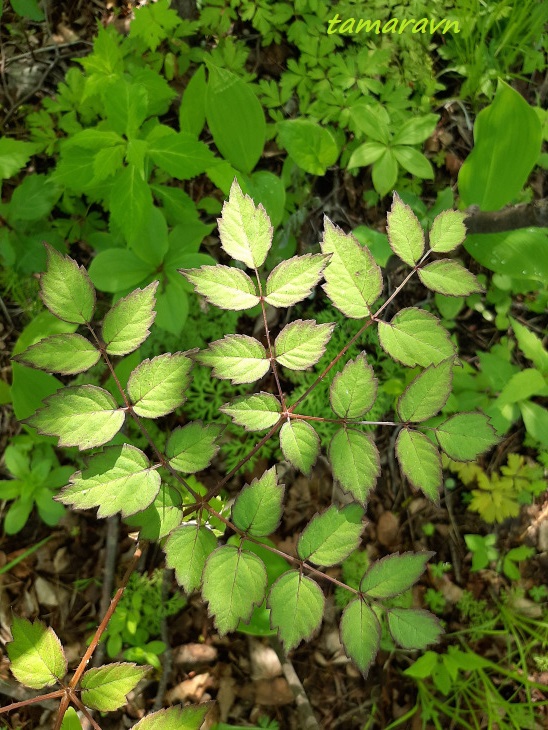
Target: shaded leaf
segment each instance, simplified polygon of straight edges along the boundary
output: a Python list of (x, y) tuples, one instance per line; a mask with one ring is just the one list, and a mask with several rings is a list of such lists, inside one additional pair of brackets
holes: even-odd
[(297, 545), (297, 551), (300, 558), (322, 566), (330, 566), (341, 562), (352, 552), (357, 548), (363, 528), (363, 509), (354, 503), (340, 509), (333, 505), (323, 512), (315, 515), (302, 532)]
[(212, 707), (213, 703), (207, 702), (202, 703), (198, 706), (190, 706), (184, 707), (178, 706), (174, 706), (149, 714), (133, 726), (132, 730), (200, 730), (206, 715)]
[(436, 553), (432, 552), (413, 553), (408, 552), (401, 554), (392, 554), (373, 563), (362, 578), (360, 585), (360, 591), (372, 598), (392, 598), (406, 591), (414, 585), (426, 569), (426, 562)]
[(424, 649), (429, 645), (437, 642), (443, 631), (438, 619), (428, 611), (421, 609), (410, 609), (393, 607), (388, 612), (388, 627), (395, 642), (400, 646), (406, 649)]
[(486, 415), (476, 412), (474, 413), (463, 413), (452, 416), (443, 423), (436, 427), (436, 437), (443, 451), (452, 459), (459, 461), (472, 461), (480, 454), (498, 443), (498, 439), (493, 428), (489, 423)]
[(399, 417), (404, 421), (420, 422), (431, 418), (443, 408), (450, 394), (453, 368), (452, 358), (438, 364), (430, 366), (413, 379), (398, 400), (397, 409)]
[(217, 538), (208, 528), (195, 524), (186, 524), (179, 527), (170, 534), (164, 549), (166, 556), (166, 565), (170, 568), (174, 569), (177, 582), (181, 585), (186, 593), (190, 593), (201, 586), (203, 570), (207, 559), (217, 546)]
[(305, 639), (310, 639), (319, 628), (322, 621), (325, 599), (322, 591), (316, 582), (297, 571), (292, 570), (285, 573), (277, 579), (271, 588), (267, 600), (267, 605), (271, 612), (271, 624), (274, 629), (278, 629), (279, 636), (287, 653)]
[(347, 654), (358, 667), (362, 673), (366, 677), (379, 649), (381, 634), (381, 627), (375, 613), (364, 601), (358, 599), (350, 602), (344, 611), (341, 619), (340, 628), (341, 641)]
[(308, 423), (302, 420), (293, 419), (283, 424), (280, 433), (280, 446), (285, 459), (291, 463), (294, 467), (308, 476), (318, 456), (320, 448), (320, 440), (318, 435), (314, 428)]
[(329, 460), (332, 466), (334, 478), (338, 480), (345, 491), (350, 493), (359, 503), (366, 504), (369, 493), (374, 487), (380, 472), (380, 460), (378, 451), (371, 437), (366, 433), (352, 429), (340, 429), (332, 438), (329, 448)]
[(284, 485), (278, 485), (275, 467), (271, 467), (260, 478), (252, 480), (251, 484), (245, 486), (236, 498), (232, 511), (232, 518), (236, 526), (250, 535), (257, 537), (263, 537), (272, 534), (277, 528), (281, 518), (284, 489)]
[(166, 445), (166, 456), (168, 457), (170, 466), (178, 471), (189, 474), (201, 471), (209, 465), (220, 447), (216, 442), (223, 429), (221, 425), (213, 424), (204, 425), (201, 421), (193, 421), (180, 428), (175, 429), (171, 434)]
[(348, 361), (342, 371), (336, 374), (330, 386), (330, 400), (333, 411), (340, 417), (349, 419), (358, 418), (368, 411), (376, 400), (378, 382), (371, 367), (367, 362), (365, 352), (361, 352), (355, 360)]
[(427, 497), (436, 502), (439, 500), (439, 491), (442, 485), (441, 457), (435, 445), (422, 432), (406, 429), (401, 429), (396, 442), (395, 451), (401, 470), (404, 475), (415, 488), (422, 490)]
[(379, 321), (378, 326), (379, 338), (381, 345), (388, 355), (404, 365), (410, 367), (420, 366), (425, 367), (433, 364), (437, 364), (455, 354), (455, 350), (448, 333), (441, 325), (436, 317), (430, 313), (416, 308), (405, 308), (395, 315), (390, 323)]

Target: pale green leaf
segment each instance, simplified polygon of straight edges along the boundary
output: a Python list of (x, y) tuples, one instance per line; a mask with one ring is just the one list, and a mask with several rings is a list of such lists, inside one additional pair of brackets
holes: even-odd
[(249, 268), (256, 269), (262, 266), (271, 247), (272, 243), (273, 230), (268, 216), (262, 204), (256, 206), (250, 196), (244, 195), (235, 177), (230, 191), (229, 200), (224, 203), (221, 217), (218, 222), (221, 245), (228, 255), (237, 260), (242, 262)]
[(298, 542), (297, 549), (298, 555), (303, 559), (322, 566), (331, 566), (341, 562), (358, 547), (363, 527), (363, 509), (354, 503), (340, 509), (333, 505), (323, 512), (315, 515), (302, 532)]
[(304, 320), (298, 319), (285, 326), (275, 340), (274, 347), (276, 361), (291, 370), (305, 370), (317, 363), (324, 353), (335, 325), (330, 323), (318, 324), (313, 320)]
[(318, 456), (320, 448), (320, 440), (318, 435), (314, 428), (308, 423), (303, 420), (292, 419), (292, 420), (283, 424), (280, 433), (280, 446), (285, 459), (291, 463), (293, 467), (299, 470), (305, 474), (310, 475), (311, 470)]
[(195, 287), (196, 292), (202, 295), (211, 303), (223, 309), (236, 310), (243, 310), (251, 308), (260, 302), (255, 285), (249, 276), (239, 269), (220, 265), (214, 266), (203, 266), (198, 269), (181, 270), (181, 274)]
[(176, 580), (183, 588), (186, 593), (190, 593), (199, 588), (201, 584), (203, 571), (207, 558), (217, 548), (217, 540), (215, 536), (208, 528), (195, 524), (186, 524), (179, 527), (171, 533), (165, 545), (166, 563), (167, 567), (175, 570)]
[(258, 393), (250, 396), (242, 396), (222, 406), (219, 410), (232, 418), (235, 424), (242, 426), (249, 431), (258, 431), (268, 429), (278, 422), (281, 410), (279, 401), (275, 396), (269, 393)]
[(270, 367), (270, 361), (262, 344), (255, 338), (245, 335), (225, 335), (223, 339), (210, 343), (207, 350), (201, 352), (194, 357), (201, 364), (213, 367), (212, 375), (221, 379), (230, 379), (233, 384), (251, 383), (263, 377), (268, 371)]
[(483, 292), (484, 288), (473, 274), (465, 268), (457, 261), (450, 259), (440, 259), (429, 264), (418, 271), (419, 278), (424, 285), (431, 290), (449, 296), (467, 296), (475, 292)]
[(204, 425), (201, 421), (193, 421), (180, 428), (175, 429), (171, 434), (166, 445), (166, 455), (172, 468), (187, 474), (195, 473), (203, 470), (209, 465), (220, 447), (216, 442), (223, 429), (221, 425), (213, 424)]
[(361, 319), (370, 315), (371, 311), (370, 307), (378, 298), (382, 291), (382, 274), (373, 257), (367, 248), (360, 245), (354, 237), (346, 234), (325, 216), (324, 235), (321, 245), (323, 254), (333, 254), (324, 272), (325, 283), (322, 287), (333, 304), (349, 318)]
[(436, 365), (430, 366), (413, 379), (399, 399), (397, 405), (397, 411), (400, 418), (407, 422), (419, 422), (424, 421), (432, 417), (441, 410), (447, 401), (451, 391), (453, 363), (451, 358)]
[(526, 368), (516, 373), (507, 381), (495, 402), (496, 406), (500, 409), (509, 404), (515, 403), (529, 399), (535, 395), (548, 395), (548, 388), (547, 383), (543, 375), (537, 370), (533, 368)]
[(395, 315), (390, 323), (379, 321), (378, 330), (380, 343), (384, 350), (394, 359), (406, 366), (413, 367), (417, 366), (426, 367), (433, 364), (438, 364), (442, 361), (451, 357), (456, 353), (448, 333), (441, 325), (437, 317), (430, 313), (416, 308), (405, 308)]
[(349, 603), (342, 616), (340, 624), (340, 630), (341, 640), (346, 653), (357, 666), (366, 678), (379, 649), (381, 634), (381, 627), (375, 612), (363, 601), (358, 599)]
[(55, 316), (65, 321), (77, 324), (85, 324), (91, 321), (95, 307), (95, 290), (85, 269), (81, 267), (71, 258), (63, 255), (50, 245), (44, 243), (47, 253), (47, 267), (40, 279), (41, 295), (45, 305)]
[(174, 706), (149, 714), (132, 727), (132, 730), (200, 730), (203, 724), (206, 715), (214, 705), (210, 701), (196, 706), (190, 706), (184, 707), (178, 706)]
[(41, 689), (52, 685), (62, 680), (67, 671), (67, 663), (61, 643), (52, 628), (48, 628), (43, 622), (37, 619), (32, 623), (26, 619), (14, 616), (11, 631), (13, 640), (7, 644), (7, 654), (10, 660), (10, 669), (17, 680), (26, 686), (36, 689)]
[(409, 609), (396, 607), (388, 610), (388, 627), (395, 642), (405, 649), (424, 649), (429, 645), (438, 642), (439, 638), (443, 631), (438, 619), (428, 611), (421, 609)]
[(532, 362), (539, 371), (545, 375), (548, 374), (548, 352), (543, 345), (541, 339), (528, 328), (513, 318), (509, 318), (518, 343), (519, 348), (524, 355)]
[(436, 437), (443, 451), (452, 459), (458, 461), (471, 461), (491, 447), (498, 443), (498, 439), (493, 428), (484, 414), (476, 412), (456, 414), (436, 427)]
[(401, 429), (396, 442), (395, 451), (401, 470), (404, 475), (414, 487), (423, 491), (426, 496), (435, 502), (439, 501), (439, 491), (442, 485), (441, 457), (436, 447), (423, 433), (407, 429)]
[(108, 517), (118, 512), (125, 516), (133, 514), (148, 507), (157, 495), (160, 488), (160, 476), (145, 454), (137, 448), (128, 444), (120, 446), (111, 446), (90, 458), (87, 467), (71, 476), (69, 485), (62, 490), (58, 498), (63, 503), (81, 509), (98, 508), (98, 518)]
[(100, 446), (110, 441), (121, 428), (126, 415), (107, 391), (92, 385), (67, 387), (45, 399), (44, 407), (23, 422), (37, 429), (40, 434), (59, 437), (59, 446), (78, 446), (81, 450)]
[(330, 400), (332, 409), (339, 417), (348, 419), (359, 418), (371, 408), (376, 399), (378, 382), (371, 367), (367, 362), (365, 352), (361, 352), (355, 360), (348, 361), (342, 371), (336, 374), (330, 387)]
[(255, 605), (260, 605), (264, 600), (267, 584), (267, 573), (263, 562), (258, 556), (251, 552), (226, 544), (214, 551), (209, 557), (204, 568), (203, 577), (202, 595), (209, 604), (209, 612), (214, 618), (215, 624), (221, 635), (236, 629), (240, 620), (247, 622)]
[(451, 210), (446, 210), (438, 214), (434, 220), (429, 235), (429, 241), (431, 250), (439, 253), (443, 253), (451, 251), (463, 243), (466, 237), (466, 229), (464, 221), (466, 220), (467, 214), (463, 212)]
[(119, 356), (127, 354), (138, 348), (147, 338), (150, 333), (150, 329), (155, 317), (155, 294), (159, 282), (154, 282), (143, 289), (137, 289), (118, 301), (105, 316), (102, 327), (102, 337), (106, 346), (106, 350), (108, 354)]
[(267, 605), (271, 612), (271, 624), (273, 628), (278, 630), (280, 639), (287, 653), (302, 641), (310, 638), (320, 627), (323, 615), (325, 600), (322, 590), (316, 582), (297, 571), (292, 570), (285, 573), (277, 579), (271, 588), (267, 600)]
[(353, 429), (340, 429), (333, 437), (329, 447), (329, 460), (332, 466), (334, 478), (339, 481), (343, 490), (350, 493), (358, 502), (365, 504), (370, 491), (373, 489), (380, 474), (380, 460), (377, 448), (369, 434)]
[(86, 371), (98, 362), (100, 355), (99, 351), (85, 338), (77, 334), (66, 333), (49, 336), (32, 345), (12, 359), (22, 364), (50, 372), (57, 372), (67, 376)]
[(290, 307), (309, 296), (320, 280), (329, 258), (321, 254), (307, 254), (303, 256), (296, 256), (287, 260), (283, 261), (274, 268), (268, 277), (266, 284), (266, 294), (265, 301), (273, 307)]
[(82, 730), (82, 726), (79, 719), (78, 715), (76, 711), (73, 707), (69, 707), (66, 712), (63, 719), (60, 730)]
[(245, 486), (236, 498), (232, 511), (232, 518), (236, 526), (250, 535), (257, 537), (263, 537), (272, 534), (277, 528), (281, 518), (282, 510), (282, 502), (284, 494), (284, 485), (278, 485), (275, 467), (271, 467), (260, 478), (252, 480), (251, 484)]
[(392, 205), (387, 217), (387, 228), (388, 240), (393, 251), (399, 258), (410, 266), (414, 266), (422, 257), (424, 250), (425, 242), (424, 233), (420, 223), (410, 207), (404, 203), (395, 192)]
[(143, 540), (157, 541), (165, 537), (181, 524), (182, 518), (182, 500), (180, 491), (170, 486), (162, 484), (156, 498), (146, 509), (124, 519), (126, 524), (139, 530), (139, 538)]
[(178, 353), (161, 355), (154, 358), (144, 360), (130, 375), (127, 386), (127, 392), (133, 404), (133, 410), (137, 415), (149, 418), (156, 418), (168, 414), (184, 403), (186, 396), (185, 392), (190, 382), (190, 374), (193, 364), (186, 354)]
[(114, 663), (85, 671), (80, 681), (81, 691), (80, 699), (87, 707), (105, 712), (116, 710), (126, 704), (126, 695), (133, 690), (151, 668), (147, 666), (140, 666), (130, 663)]
[(359, 590), (371, 598), (379, 598), (383, 599), (392, 598), (410, 589), (418, 580), (426, 568), (426, 562), (436, 553), (430, 552), (413, 553), (409, 552), (403, 554), (395, 553), (373, 563), (362, 578)]

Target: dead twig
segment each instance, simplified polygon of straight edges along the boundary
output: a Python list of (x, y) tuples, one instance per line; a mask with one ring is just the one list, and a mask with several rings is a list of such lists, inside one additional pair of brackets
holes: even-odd
[(299, 727), (303, 730), (320, 730), (320, 726), (317, 721), (303, 686), (291, 662), (286, 656), (281, 644), (276, 637), (272, 637), (270, 641), (281, 663), (283, 673), (294, 695), (299, 719)]

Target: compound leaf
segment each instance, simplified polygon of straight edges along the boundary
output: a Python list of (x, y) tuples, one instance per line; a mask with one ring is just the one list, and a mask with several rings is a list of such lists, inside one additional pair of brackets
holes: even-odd
[(328, 257), (321, 254), (307, 254), (303, 256), (296, 256), (290, 259), (283, 261), (275, 267), (268, 277), (266, 284), (266, 294), (265, 301), (273, 307), (290, 307), (309, 296), (321, 278), (328, 261)]
[(402, 472), (414, 487), (423, 491), (425, 495), (435, 502), (439, 500), (439, 493), (442, 483), (441, 457), (435, 445), (422, 432), (406, 429), (401, 429), (396, 442), (395, 451)]
[(341, 641), (347, 654), (357, 666), (365, 677), (366, 677), (379, 649), (381, 634), (381, 626), (374, 611), (362, 600), (358, 599), (349, 603), (342, 616), (340, 626)]
[(260, 302), (255, 285), (249, 276), (239, 269), (220, 265), (211, 266), (203, 265), (199, 269), (179, 270), (182, 275), (195, 287), (196, 292), (205, 297), (210, 303), (223, 309), (240, 311), (251, 308)]
[(251, 383), (263, 377), (270, 368), (270, 361), (262, 344), (255, 338), (245, 335), (225, 335), (223, 339), (210, 343), (207, 350), (196, 355), (195, 359), (202, 364), (213, 367), (212, 375), (221, 379), (230, 379), (233, 384)]
[(291, 370), (304, 370), (317, 363), (324, 353), (332, 332), (335, 325), (330, 323), (318, 324), (313, 320), (303, 320), (299, 319), (285, 326), (276, 339), (274, 346), (276, 361)]
[(458, 262), (452, 259), (441, 259), (431, 263), (417, 271), (421, 281), (426, 287), (433, 291), (448, 296), (467, 296), (475, 292), (481, 292), (485, 289), (479, 282), (475, 276)]
[(320, 627), (323, 615), (325, 599), (322, 591), (316, 582), (297, 571), (291, 570), (279, 577), (271, 587), (267, 601), (267, 605), (271, 612), (270, 620), (273, 629), (276, 629), (287, 653), (302, 641), (310, 638)]
[(438, 364), (430, 366), (414, 378), (400, 397), (397, 406), (398, 415), (404, 422), (420, 422), (431, 418), (443, 408), (450, 394), (452, 378), (452, 358)]
[(102, 452), (91, 457), (87, 467), (73, 475), (68, 486), (64, 487), (58, 498), (63, 503), (81, 509), (98, 508), (98, 518), (108, 517), (118, 512), (124, 516), (131, 515), (148, 507), (159, 492), (161, 479), (157, 471), (143, 452), (132, 445), (126, 444), (120, 446), (112, 446), (105, 448)]
[(413, 586), (424, 572), (427, 561), (436, 553), (430, 552), (413, 553), (408, 552), (401, 554), (392, 554), (373, 563), (362, 578), (360, 585), (360, 591), (372, 598), (392, 598), (406, 591)]
[(130, 375), (127, 386), (127, 392), (133, 404), (133, 410), (137, 415), (149, 418), (156, 418), (168, 414), (181, 405), (186, 399), (185, 392), (190, 382), (190, 374), (193, 364), (186, 354), (178, 353), (161, 355), (154, 358), (144, 360)]
[(102, 327), (102, 337), (105, 343), (107, 354), (119, 356), (128, 354), (138, 348), (147, 338), (150, 333), (149, 329), (155, 318), (155, 294), (159, 282), (154, 282), (143, 289), (137, 289), (118, 301), (105, 316)]
[(340, 509), (333, 505), (323, 512), (315, 515), (303, 531), (298, 541), (297, 550), (299, 556), (304, 560), (309, 560), (317, 565), (328, 566), (342, 562), (347, 556), (357, 548), (363, 528), (363, 509), (354, 503)]
[(273, 230), (267, 212), (261, 203), (257, 207), (250, 196), (243, 193), (236, 179), (234, 179), (230, 191), (229, 200), (224, 203), (221, 217), (218, 221), (219, 232), (222, 246), (226, 253), (233, 258), (244, 263), (249, 268), (256, 269), (262, 266), (271, 247), (272, 243)]
[(99, 351), (85, 338), (78, 334), (62, 333), (46, 337), (17, 355), (13, 359), (22, 364), (50, 372), (56, 372), (66, 375), (71, 375), (86, 371), (98, 362), (100, 355)]
[(398, 195), (394, 193), (393, 202), (387, 217), (387, 231), (389, 244), (396, 255), (409, 266), (414, 266), (423, 255), (425, 243), (424, 233), (420, 223), (410, 207), (404, 203)]
[(216, 442), (224, 427), (217, 424), (204, 425), (201, 421), (193, 421), (180, 428), (175, 429), (171, 434), (166, 445), (166, 455), (172, 468), (187, 474), (195, 473), (203, 470), (209, 465), (219, 449), (219, 445)]
[(207, 559), (217, 546), (217, 538), (208, 528), (195, 524), (184, 524), (172, 532), (168, 538), (165, 547), (166, 563), (169, 568), (174, 569), (177, 582), (181, 585), (186, 593), (190, 593), (199, 588), (201, 584), (204, 567)]
[(284, 485), (278, 485), (275, 467), (271, 467), (260, 478), (252, 480), (251, 484), (245, 486), (236, 498), (232, 511), (232, 517), (236, 526), (250, 535), (257, 537), (263, 537), (272, 534), (276, 529), (280, 521), (282, 513), (282, 503), (284, 492)]
[(360, 417), (370, 409), (375, 401), (377, 393), (378, 383), (371, 366), (367, 363), (365, 353), (361, 352), (355, 360), (348, 361), (341, 372), (336, 374), (330, 386), (330, 400), (332, 409), (339, 417), (351, 419)]
[(132, 730), (200, 730), (206, 715), (212, 707), (212, 703), (206, 702), (196, 706), (181, 707), (177, 706), (170, 707), (148, 715), (133, 726)]
[(438, 253), (443, 253), (451, 251), (464, 242), (466, 235), (466, 228), (464, 222), (467, 217), (467, 213), (451, 210), (446, 210), (437, 215), (433, 222), (429, 236), (430, 249)]
[(268, 429), (278, 421), (281, 410), (279, 401), (273, 394), (261, 392), (250, 396), (242, 396), (222, 406), (219, 410), (232, 418), (235, 424), (242, 426), (249, 431), (258, 431)]
[(119, 662), (88, 670), (82, 676), (80, 684), (82, 690), (81, 699), (86, 706), (104, 712), (113, 711), (126, 704), (126, 695), (133, 690), (149, 670), (149, 666), (141, 666), (131, 663), (123, 663)]
[(264, 600), (267, 584), (267, 573), (263, 562), (256, 554), (226, 544), (214, 551), (209, 557), (204, 568), (203, 577), (202, 595), (209, 604), (209, 610), (221, 635), (236, 629), (240, 621), (248, 622), (255, 605), (260, 605)]
[(369, 435), (363, 432), (353, 429), (340, 429), (332, 438), (329, 448), (329, 460), (332, 466), (333, 475), (340, 483), (343, 489), (351, 494), (358, 502), (365, 504), (369, 493), (374, 487), (380, 472), (380, 460), (377, 448)]
[(49, 310), (60, 319), (77, 324), (85, 324), (91, 321), (95, 307), (95, 290), (85, 269), (81, 267), (71, 258), (63, 255), (50, 245), (44, 243), (47, 253), (47, 267), (40, 279), (41, 295), (44, 303)]
[(443, 630), (437, 618), (429, 612), (423, 609), (409, 609), (396, 607), (389, 610), (387, 614), (389, 630), (395, 642), (400, 646), (406, 649), (424, 649), (429, 645), (437, 642)]
[(390, 323), (378, 321), (378, 332), (381, 345), (389, 356), (406, 366), (413, 367), (417, 366), (426, 367), (433, 364), (438, 364), (442, 361), (454, 355), (455, 350), (448, 333), (441, 325), (437, 317), (430, 313), (416, 308), (405, 308), (393, 317)]
[(11, 670), (16, 679), (24, 685), (34, 689), (40, 689), (50, 686), (63, 679), (67, 671), (67, 661), (61, 643), (52, 628), (48, 628), (43, 622), (37, 619), (32, 623), (28, 620), (14, 616), (11, 628), (13, 640), (7, 644), (7, 653), (11, 663)]
[(23, 422), (36, 428), (40, 434), (59, 437), (59, 446), (78, 446), (81, 450), (100, 446), (110, 441), (121, 428), (125, 418), (125, 413), (117, 404), (113, 397), (104, 389), (91, 385), (82, 385), (65, 388), (45, 399), (44, 406)]
[(369, 316), (371, 312), (370, 307), (378, 298), (382, 291), (382, 274), (369, 250), (359, 244), (357, 240), (351, 235), (346, 235), (325, 216), (324, 236), (321, 245), (323, 254), (333, 254), (324, 272), (326, 282), (322, 287), (333, 304), (349, 318), (361, 319)]
[(309, 475), (319, 453), (320, 447), (320, 440), (318, 435), (314, 428), (309, 424), (302, 420), (292, 420), (283, 424), (280, 433), (280, 446), (286, 460), (290, 462), (294, 467), (307, 475)]
[(484, 414), (476, 412), (462, 413), (452, 416), (443, 423), (436, 427), (436, 437), (443, 451), (452, 459), (458, 461), (473, 461), (477, 456), (498, 443), (498, 439), (493, 428)]

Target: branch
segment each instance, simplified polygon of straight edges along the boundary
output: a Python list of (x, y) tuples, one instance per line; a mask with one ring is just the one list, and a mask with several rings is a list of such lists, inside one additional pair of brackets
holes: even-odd
[(548, 200), (542, 199), (532, 204), (528, 204), (508, 207), (498, 211), (480, 211), (478, 206), (472, 206), (467, 210), (468, 216), (465, 221), (468, 234), (483, 233), (496, 233), (510, 231), (530, 227), (548, 227)]

